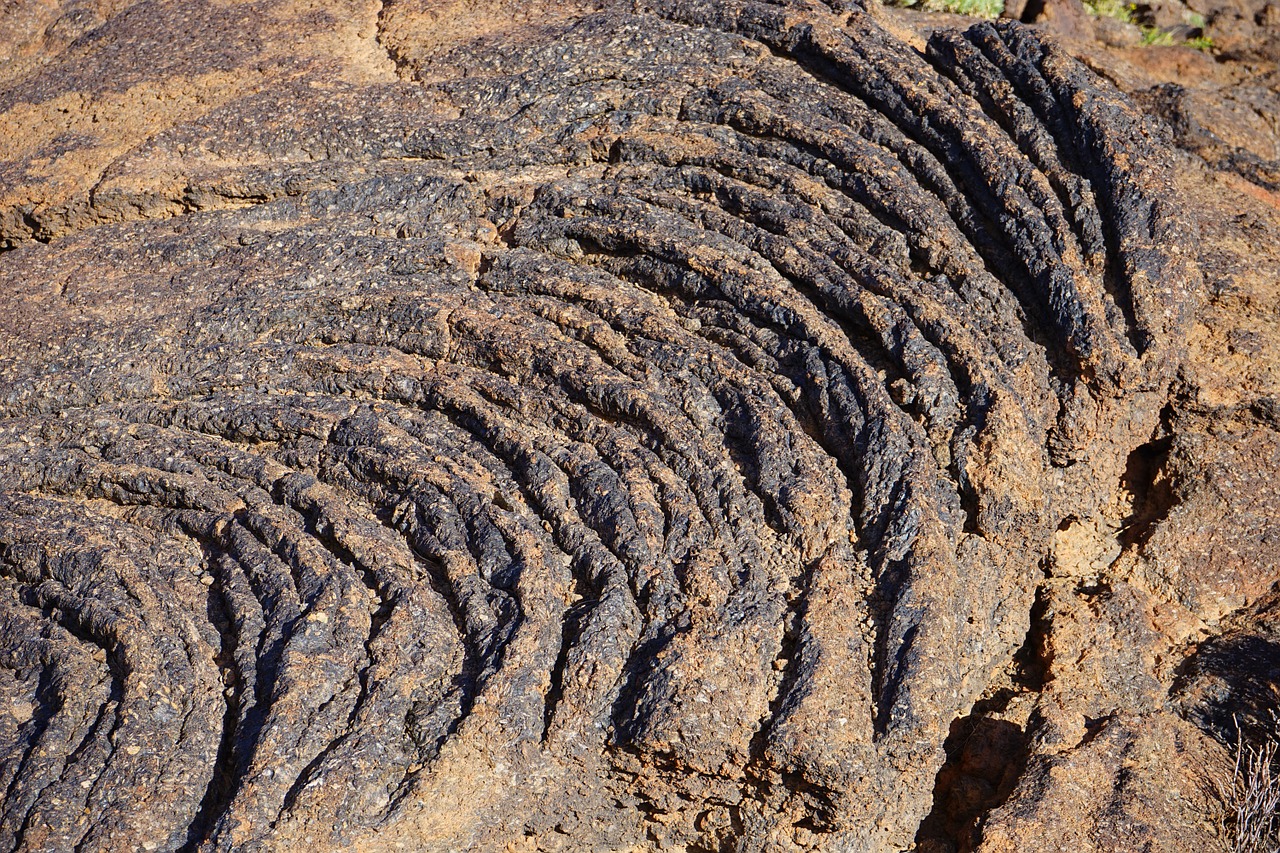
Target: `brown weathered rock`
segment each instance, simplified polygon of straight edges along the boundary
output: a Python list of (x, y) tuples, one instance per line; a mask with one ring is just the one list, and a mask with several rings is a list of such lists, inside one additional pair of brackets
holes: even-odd
[[(174, 1), (122, 7), (26, 8), (0, 31), (13, 60), (0, 83), (0, 128), (16, 141), (0, 171), (0, 527), (0, 847), (17, 850), (472, 849), (968, 850), (1141, 848), (1213, 843), (1191, 769), (1219, 756), (1220, 711), (1241, 689), (1213, 650), (1265, 630), (1277, 517), (1265, 502), (1274, 459), (1275, 364), (1256, 357), (1242, 380), (1233, 353), (1272, 352), (1273, 317), (1240, 318), (1231, 294), (1262, 298), (1276, 258), (1230, 242), (1249, 232), (1192, 215), (1224, 190), (1171, 146), (1176, 138), (1055, 44), (1014, 23), (914, 34), (912, 20), (850, 3), (655, 2), (332, 5)], [(1216, 518), (1241, 518), (1230, 558)]]
[(1098, 24), (1089, 13), (1081, 0), (1029, 0), (1019, 18), (1025, 21), (1033, 23), (1059, 37), (1071, 39), (1089, 40), (1093, 38)]

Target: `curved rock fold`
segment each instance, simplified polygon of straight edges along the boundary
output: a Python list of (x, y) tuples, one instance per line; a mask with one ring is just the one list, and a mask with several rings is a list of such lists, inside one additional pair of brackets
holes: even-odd
[[(1029, 29), (1003, 22), (938, 34), (916, 51), (859, 4), (667, 1), (617, 5), (548, 23), (501, 49), (484, 40), (428, 55), (394, 54), (403, 80), (248, 97), (157, 135), (129, 157), (179, 163), (191, 204), (179, 216), (145, 183), (127, 215), (3, 254), (0, 393), (0, 674), (29, 716), (0, 732), (0, 846), (6, 849), (269, 849), (301, 844), (493, 849), (514, 839), (581, 850), (686, 844), (689, 849), (907, 849), (928, 812), (950, 725), (1006, 680), (1029, 631), (1036, 584), (1058, 527), (1095, 512), (1158, 423), (1197, 283), (1160, 133), (1118, 93)], [(329, 154), (312, 160), (287, 148), (310, 133)], [(468, 69), (447, 79), (432, 62)]]

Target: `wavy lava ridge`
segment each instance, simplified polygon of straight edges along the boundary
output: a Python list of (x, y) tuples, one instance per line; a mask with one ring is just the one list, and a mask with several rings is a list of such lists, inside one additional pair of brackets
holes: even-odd
[[(1014, 24), (982, 24), (911, 50), (859, 6), (674, 0), (595, 12), (514, 47), (471, 46), (466, 77), (312, 96), (371, 111), (365, 149), (256, 179), (280, 184), (251, 207), (106, 226), (4, 256), (5, 292), (44, 269), (73, 278), (64, 349), (32, 352), (0, 369), (0, 662), (24, 712), (0, 732), (0, 847), (7, 849), (270, 849), (301, 843), (491, 848), (519, 837), (581, 849), (674, 841), (703, 849), (905, 849), (927, 811), (949, 724), (982, 697), (1025, 640), (1041, 563), (1061, 521), (1093, 510), (1154, 426), (1174, 369), (1195, 280), (1161, 145), (1130, 105), (1055, 47)], [(237, 133), (230, 111), (148, 144), (198, 140), (273, 156), (291, 132)], [(135, 250), (76, 266), (99, 231), (128, 237)], [(95, 318), (104, 304), (144, 305), (123, 322)], [(453, 112), (406, 108), (418, 88)], [(282, 104), (258, 98), (235, 109), (278, 116)]]

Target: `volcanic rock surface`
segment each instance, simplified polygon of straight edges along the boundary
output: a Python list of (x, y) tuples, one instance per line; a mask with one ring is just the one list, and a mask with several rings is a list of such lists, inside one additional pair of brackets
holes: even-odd
[[(1232, 221), (1194, 212), (1224, 190), (1173, 133), (1051, 41), (1013, 22), (915, 31), (899, 16), (851, 2), (288, 3), (288, 2), (19, 3), (1, 25), (0, 128), (13, 143), (0, 167), (0, 811), (0, 850), (870, 850), (1183, 849), (1215, 843), (1195, 768), (1222, 755), (1213, 738), (1244, 699), (1261, 719), (1280, 637), (1280, 605), (1269, 603), (1280, 527), (1267, 501), (1280, 461), (1274, 353), (1274, 216), (1263, 186)], [(1273, 355), (1232, 365), (1223, 341)], [(1224, 537), (1214, 519), (1250, 519)]]

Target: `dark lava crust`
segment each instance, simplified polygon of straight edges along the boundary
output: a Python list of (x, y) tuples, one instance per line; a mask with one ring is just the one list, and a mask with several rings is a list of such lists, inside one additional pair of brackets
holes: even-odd
[(982, 24), (912, 49), (858, 4), (676, 1), (614, 5), (419, 56), (384, 38), (401, 80), (254, 93), (157, 135), (114, 167), (120, 174), (156, 158), (205, 157), (176, 191), (104, 186), (63, 206), (0, 211), (8, 250), (0, 262), (0, 686), (11, 708), (0, 720), (0, 849), (13, 850), (432, 849), (902, 850), (930, 811), (948, 732), (1016, 666), (1054, 532), (1107, 500), (1132, 451), (1155, 433), (1196, 287), (1188, 230), (1173, 198), (1163, 139), (1120, 94), (1023, 26)]

